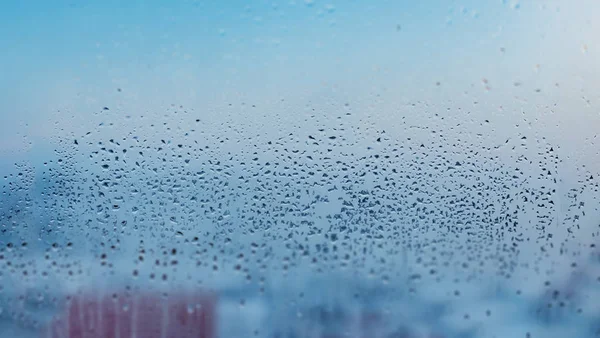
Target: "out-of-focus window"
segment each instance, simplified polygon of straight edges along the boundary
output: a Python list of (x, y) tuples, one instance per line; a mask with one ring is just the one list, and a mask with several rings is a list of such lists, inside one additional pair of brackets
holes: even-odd
[(0, 337), (86, 338), (343, 337), (361, 338), (438, 337), (592, 337), (600, 335), (600, 139), (600, 3), (592, 0), (396, 1), (277, 0), (271, 1), (121, 1), (111, 0), (27, 1), (5, 0), (0, 3), (0, 333)]

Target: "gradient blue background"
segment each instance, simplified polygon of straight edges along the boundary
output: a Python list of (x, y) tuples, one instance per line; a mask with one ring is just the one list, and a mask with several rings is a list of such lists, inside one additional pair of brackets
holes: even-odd
[[(337, 112), (329, 114), (328, 107), (349, 102), (354, 114), (354, 125), (369, 132), (384, 129), (391, 135), (425, 140), (430, 136), (431, 112), (439, 112), (451, 137), (492, 147), (523, 135), (536, 135), (524, 152), (535, 154), (543, 144), (560, 145), (562, 193), (579, 184), (583, 173), (600, 172), (600, 156), (597, 135), (600, 128), (600, 2), (592, 0), (484, 1), (147, 1), (24, 1), (2, 0), (0, 4), (0, 174), (12, 175), (24, 167), (38, 168), (68, 141), (91, 132), (106, 138), (137, 134), (151, 142), (164, 137), (159, 129), (137, 127), (159, 121), (180, 106), (202, 119), (206, 126), (228, 126), (240, 134), (278, 138), (305, 124), (311, 113), (307, 107), (320, 107), (324, 123), (337, 127)], [(556, 255), (547, 258), (547, 266), (558, 279), (568, 275), (570, 259)], [(524, 268), (520, 287), (533, 293), (539, 285), (536, 273)], [(573, 237), (572, 246), (587, 245), (597, 230), (590, 225)], [(509, 166), (516, 156), (509, 148), (499, 150)], [(481, 128), (481, 119), (492, 119), (492, 128)], [(172, 121), (177, 128), (189, 128), (175, 116)], [(226, 151), (237, 152), (243, 145), (226, 145)], [(598, 212), (596, 205), (588, 204), (590, 216)], [(230, 105), (246, 108), (227, 110)]]
[[(559, 119), (567, 119), (570, 132), (579, 125), (573, 120), (597, 122), (597, 115), (582, 112), (597, 103), (598, 73), (597, 3), (593, 1), (483, 1), (373, 1), (310, 1), (227, 1), (223, 2), (177, 1), (8, 1), (0, 5), (0, 41), (3, 45), (0, 61), (1, 148), (5, 151), (24, 149), (28, 143), (56, 135), (50, 116), (60, 109), (80, 118), (103, 105), (103, 101), (118, 99), (124, 105), (130, 104), (134, 115), (155, 104), (220, 103), (235, 97), (251, 97), (258, 101), (275, 100), (285, 95), (307, 96), (333, 85), (352, 95), (376, 91), (389, 97), (457, 101), (467, 92), (471, 96), (505, 106), (517, 95), (524, 98), (529, 105), (563, 103), (563, 110), (580, 107), (576, 112), (560, 113)], [(64, 122), (64, 132), (77, 130), (79, 124)], [(489, 80), (492, 91), (486, 94), (481, 83), (484, 78)], [(517, 92), (513, 82), (522, 82), (526, 87)], [(536, 96), (532, 91), (540, 88), (544, 90)], [(438, 80), (442, 85), (441, 90), (434, 85)]]

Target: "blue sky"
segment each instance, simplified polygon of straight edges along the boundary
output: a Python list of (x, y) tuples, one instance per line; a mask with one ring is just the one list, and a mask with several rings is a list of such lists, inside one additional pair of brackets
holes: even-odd
[(457, 105), (481, 101), (517, 115), (522, 111), (558, 104), (556, 119), (571, 131), (577, 129), (580, 133), (563, 133), (575, 149), (581, 149), (594, 134), (595, 129), (586, 127), (599, 122), (593, 108), (598, 102), (599, 62), (598, 37), (592, 33), (600, 28), (594, 17), (600, 6), (588, 0), (573, 5), (564, 1), (342, 1), (30, 1), (11, 1), (0, 4), (0, 41), (5, 47), (0, 57), (0, 149), (18, 157), (45, 147), (52, 137), (80, 134), (91, 127), (92, 115), (108, 105), (127, 109), (130, 116), (141, 116), (147, 110), (160, 111), (172, 104), (182, 104), (188, 107), (219, 106), (235, 101), (252, 100), (271, 107), (283, 98), (300, 104), (309, 98), (330, 92), (330, 99), (355, 98), (366, 105), (374, 92), (384, 101), (385, 116), (391, 117), (394, 105), (418, 99), (440, 107), (451, 101)]

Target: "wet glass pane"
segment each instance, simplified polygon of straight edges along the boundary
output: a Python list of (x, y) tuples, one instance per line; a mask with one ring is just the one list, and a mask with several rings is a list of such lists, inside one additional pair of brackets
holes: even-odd
[(600, 3), (592, 0), (395, 1), (321, 0), (250, 1), (150, 0), (144, 1), (88, 0), (26, 1), (0, 1), (0, 280), (0, 337), (47, 338), (192, 338), (269, 337), (292, 338), (600, 337), (600, 151)]

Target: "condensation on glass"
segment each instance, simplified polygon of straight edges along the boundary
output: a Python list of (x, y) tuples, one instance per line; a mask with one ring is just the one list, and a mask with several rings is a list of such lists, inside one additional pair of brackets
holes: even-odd
[(419, 2), (298, 0), (262, 2), (161, 1), (131, 2), (108, 1), (10, 2), (0, 3), (0, 39), (4, 44), (0, 65), (0, 337), (81, 338), (350, 337), (354, 338), (481, 337), (600, 337), (600, 191), (599, 115), (600, 103), (600, 5), (593, 1), (427, 1)]

